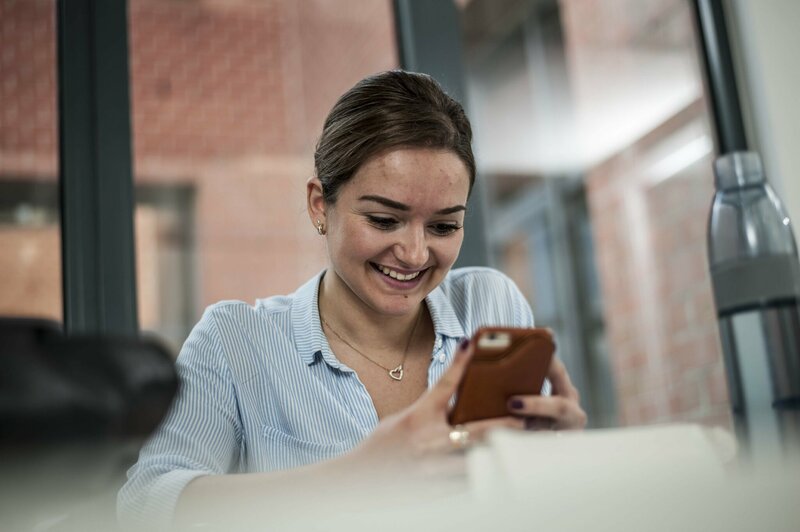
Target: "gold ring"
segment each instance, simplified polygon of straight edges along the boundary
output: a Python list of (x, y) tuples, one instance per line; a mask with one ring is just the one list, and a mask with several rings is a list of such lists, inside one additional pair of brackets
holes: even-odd
[(469, 431), (465, 429), (462, 425), (456, 425), (449, 433), (449, 440), (453, 449), (457, 451), (463, 451), (468, 448), (471, 442)]

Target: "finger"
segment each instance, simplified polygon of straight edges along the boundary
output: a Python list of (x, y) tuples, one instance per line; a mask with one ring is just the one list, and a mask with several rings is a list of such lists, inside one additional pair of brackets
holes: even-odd
[(529, 418), (550, 418), (553, 422), (553, 429), (575, 429), (584, 428), (587, 416), (576, 401), (560, 396), (545, 397), (541, 396), (513, 396), (509, 401), (509, 409), (514, 415)]
[(460, 342), (451, 365), (437, 383), (427, 393), (424, 400), (429, 401), (433, 405), (438, 408), (446, 409), (450, 399), (456, 391), (466, 369), (473, 350), (467, 337)]
[(521, 430), (525, 429), (525, 419), (511, 416), (468, 422), (454, 427), (447, 425), (442, 425), (441, 430), (437, 429), (441, 436), (438, 435), (422, 445), (419, 449), (425, 454), (434, 453), (441, 450), (453, 450), (453, 444), (450, 440), (450, 433), (453, 431), (467, 431), (469, 443), (481, 442), (491, 430), (501, 428)]
[(548, 373), (548, 378), (552, 387), (553, 395), (562, 396), (573, 400), (579, 402), (579, 392), (572, 383), (565, 366), (559, 359), (553, 357)]

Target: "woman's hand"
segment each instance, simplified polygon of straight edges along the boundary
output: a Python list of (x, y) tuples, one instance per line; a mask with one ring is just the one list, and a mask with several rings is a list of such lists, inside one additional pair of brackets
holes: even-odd
[(547, 376), (552, 386), (552, 392), (550, 396), (527, 395), (513, 396), (508, 401), (509, 411), (515, 416), (525, 421), (526, 428), (537, 430), (571, 430), (584, 428), (588, 418), (579, 403), (579, 392), (573, 385), (563, 363), (554, 357)]
[[(459, 346), (452, 364), (436, 385), (429, 390), (408, 408), (383, 420), (372, 434), (344, 458), (354, 469), (370, 471), (372, 475), (388, 472), (399, 472), (408, 479), (432, 476), (439, 478), (448, 474), (461, 474), (465, 471), (464, 454), (457, 452), (463, 443), (450, 438), (454, 430), (448, 423), (449, 401), (456, 391), (473, 351), (467, 340)], [(586, 415), (579, 405), (579, 393), (572, 383), (562, 362), (554, 358), (547, 375), (552, 387), (552, 396), (514, 396), (509, 401), (510, 416), (506, 417), (472, 422), (459, 427), (458, 435), (461, 430), (466, 431), (470, 443), (482, 441), (489, 430), (501, 427), (519, 429), (549, 429), (553, 430), (582, 429), (586, 423)]]
[[(408, 408), (383, 420), (372, 435), (365, 440), (349, 455), (356, 465), (368, 465), (371, 471), (385, 467), (402, 468), (404, 473), (417, 473), (439, 475), (443, 472), (461, 472), (464, 466), (463, 453), (458, 453), (460, 443), (451, 441), (452, 428), (448, 423), (449, 401), (456, 391), (473, 351), (467, 339), (460, 344), (450, 367), (436, 384)], [(525, 429), (525, 419), (513, 416), (472, 422), (459, 427), (468, 434), (469, 442), (481, 441), (490, 429), (501, 427)]]

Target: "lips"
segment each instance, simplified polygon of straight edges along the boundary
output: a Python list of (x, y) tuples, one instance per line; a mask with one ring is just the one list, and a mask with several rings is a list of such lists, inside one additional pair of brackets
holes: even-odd
[(411, 282), (417, 279), (428, 270), (426, 269), (405, 273), (386, 266), (374, 263), (371, 263), (374, 269), (387, 277), (402, 282)]

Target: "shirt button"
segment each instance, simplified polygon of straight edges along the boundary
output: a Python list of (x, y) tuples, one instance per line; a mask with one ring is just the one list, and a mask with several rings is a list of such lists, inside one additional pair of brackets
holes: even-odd
[(446, 359), (446, 357), (444, 353), (442, 353), (438, 355), (438, 360), (440, 363), (444, 363)]

